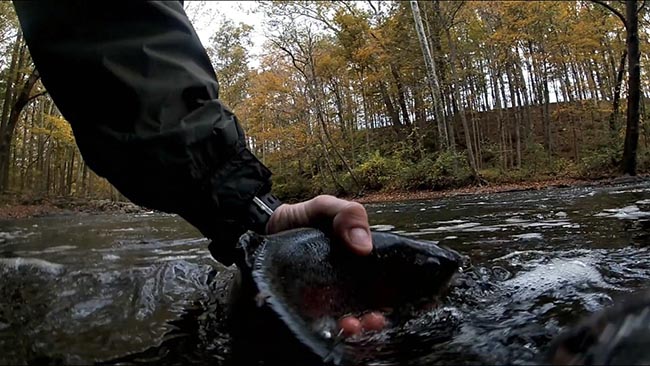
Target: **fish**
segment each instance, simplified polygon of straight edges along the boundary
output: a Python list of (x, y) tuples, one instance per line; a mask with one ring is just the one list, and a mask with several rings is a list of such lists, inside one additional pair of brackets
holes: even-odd
[(545, 363), (555, 365), (650, 365), (650, 299), (650, 290), (643, 290), (623, 298), (613, 306), (606, 308), (587, 317), (561, 334), (553, 340), (545, 356)]
[(432, 242), (417, 240), (394, 234), (382, 232), (372, 232), (373, 250), (368, 256), (361, 256), (354, 254), (323, 231), (316, 229), (302, 228), (271, 235), (261, 235), (251, 232), (245, 234), (239, 239), (238, 248), (244, 253), (238, 264), (242, 277), (242, 286), (249, 289), (241, 292), (255, 303), (258, 308), (265, 308), (283, 324), (297, 340), (325, 363), (342, 364), (359, 361), (354, 356), (354, 349), (343, 336), (337, 320), (349, 315), (358, 316), (369, 311), (381, 311), (386, 313), (391, 323), (401, 322), (420, 307), (429, 308), (444, 293), (451, 279), (458, 271), (462, 262), (462, 255), (450, 249), (440, 247)]

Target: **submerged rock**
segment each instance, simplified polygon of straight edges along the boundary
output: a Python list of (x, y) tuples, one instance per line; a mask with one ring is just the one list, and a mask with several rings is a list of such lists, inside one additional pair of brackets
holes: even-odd
[(547, 362), (556, 365), (645, 365), (650, 364), (650, 291), (646, 290), (628, 298), (614, 306), (599, 312), (589, 317), (560, 336), (553, 342), (547, 356)]

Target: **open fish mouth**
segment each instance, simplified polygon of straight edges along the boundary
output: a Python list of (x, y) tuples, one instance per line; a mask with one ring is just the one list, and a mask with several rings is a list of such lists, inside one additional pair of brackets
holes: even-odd
[(437, 305), (450, 280), (459, 268), (461, 256), (452, 250), (442, 248), (430, 242), (418, 241), (388, 233), (372, 232), (373, 250), (369, 256), (359, 256), (330, 241), (328, 236), (316, 229), (300, 229), (267, 236), (247, 233), (240, 240), (240, 247), (244, 250), (245, 256), (242, 272), (250, 271), (250, 278), (257, 289), (256, 300), (260, 306), (269, 306), (299, 340), (327, 362), (340, 363), (349, 358), (350, 347), (345, 346), (346, 340), (340, 320), (349, 317), (360, 319), (380, 314), (391, 324), (402, 323), (417, 314)]

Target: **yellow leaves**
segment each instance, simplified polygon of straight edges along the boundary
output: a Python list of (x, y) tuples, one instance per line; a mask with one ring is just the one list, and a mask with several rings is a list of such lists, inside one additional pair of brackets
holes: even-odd
[(45, 135), (50, 136), (57, 142), (70, 146), (75, 146), (75, 139), (71, 128), (68, 122), (62, 117), (51, 115), (45, 115), (45, 127), (34, 127), (31, 132), (36, 135)]
[(354, 59), (356, 59), (359, 64), (364, 65), (369, 65), (372, 61), (374, 56), (376, 56), (380, 49), (374, 44), (370, 44), (356, 50), (353, 54)]

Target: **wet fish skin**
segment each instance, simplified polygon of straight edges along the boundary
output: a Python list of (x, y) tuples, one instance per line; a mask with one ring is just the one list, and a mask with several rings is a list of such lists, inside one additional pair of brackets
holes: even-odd
[(265, 303), (292, 332), (294, 336), (319, 356), (333, 359), (335, 363), (345, 358), (345, 351), (339, 340), (322, 336), (336, 332), (329, 329), (320, 334), (314, 331), (314, 324), (333, 324), (327, 319), (336, 319), (347, 314), (358, 314), (365, 311), (387, 308), (410, 311), (413, 306), (433, 299), (444, 291), (453, 275), (457, 272), (462, 257), (454, 251), (442, 248), (430, 242), (419, 241), (389, 233), (372, 232), (373, 250), (368, 256), (357, 256), (339, 243), (332, 243), (327, 235), (317, 229), (299, 229), (268, 236), (261, 236), (250, 232), (242, 237), (239, 244), (244, 253), (240, 266), (244, 285), (247, 281), (257, 287), (255, 298)]
[[(305, 299), (294, 291), (311, 288), (329, 291), (330, 301), (319, 305), (327, 307), (327, 314), (334, 316), (385, 307), (398, 307), (403, 304), (416, 302), (440, 294), (446, 287), (453, 274), (459, 269), (460, 255), (454, 251), (441, 248), (431, 242), (417, 241), (390, 233), (372, 232), (373, 250), (369, 256), (360, 256), (352, 253), (341, 245), (330, 245), (330, 239), (323, 232), (313, 229), (300, 229), (263, 237), (252, 233), (242, 240), (248, 251), (248, 264), (256, 281), (274, 287), (261, 289), (261, 298), (274, 294), (265, 294), (264, 290), (278, 291), (298, 302)], [(288, 278), (292, 286), (286, 288)]]

